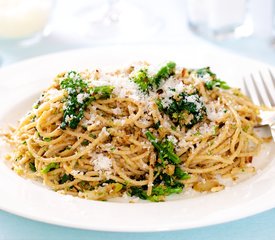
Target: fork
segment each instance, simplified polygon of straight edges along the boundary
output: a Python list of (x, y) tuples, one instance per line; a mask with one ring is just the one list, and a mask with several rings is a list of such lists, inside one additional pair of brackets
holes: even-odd
[[(274, 110), (266, 111), (262, 111), (261, 113), (262, 121), (260, 125), (258, 126), (263, 126), (268, 125), (270, 128), (272, 137), (274, 142), (275, 142), (275, 91), (275, 78), (271, 71), (272, 70), (268, 70), (268, 76), (269, 81), (265, 80), (262, 72), (259, 71), (259, 75), (258, 80), (260, 81), (256, 81), (256, 76), (252, 74), (250, 75), (250, 79), (251, 81), (249, 81), (245, 78), (243, 78), (244, 85), (244, 89), (249, 98), (256, 104), (260, 105), (264, 105), (270, 108), (274, 108)], [(249, 85), (249, 82), (253, 83)]]

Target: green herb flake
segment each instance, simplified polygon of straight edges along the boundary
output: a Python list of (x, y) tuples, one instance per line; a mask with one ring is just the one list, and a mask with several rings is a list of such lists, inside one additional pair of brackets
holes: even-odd
[(212, 134), (215, 135), (217, 134), (219, 127), (218, 125), (214, 125), (216, 126), (212, 126)]
[(199, 131), (198, 131), (193, 135), (196, 136), (201, 136), (201, 132)]
[(81, 145), (85, 146), (89, 145), (89, 141), (85, 139), (85, 140), (82, 141)]
[(249, 130), (249, 126), (245, 126), (241, 129), (245, 132), (247, 132)]
[(51, 137), (47, 137), (42, 139), (44, 140), (42, 141), (49, 142), (53, 139)]
[(175, 126), (171, 126), (171, 130), (176, 131), (177, 128)]
[(89, 136), (90, 137), (94, 139), (96, 138), (96, 135), (92, 133), (90, 133)]
[(34, 162), (29, 162), (29, 169), (30, 167), (31, 171), (36, 172), (37, 171), (35, 166)]
[(42, 172), (40, 173), (45, 174), (55, 169), (59, 168), (59, 163), (53, 162), (51, 163), (50, 163), (40, 171)]

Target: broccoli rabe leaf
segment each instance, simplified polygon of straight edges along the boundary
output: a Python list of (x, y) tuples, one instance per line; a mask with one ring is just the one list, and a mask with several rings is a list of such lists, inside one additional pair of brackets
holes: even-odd
[(78, 93), (81, 89), (82, 91), (88, 87), (88, 86), (87, 82), (82, 79), (81, 78), (80, 74), (74, 71), (71, 71), (66, 74), (65, 79), (62, 80), (60, 84), (60, 85), (62, 89), (66, 89), (70, 91), (70, 93)]
[(211, 80), (209, 80), (205, 81), (205, 85), (206, 89), (211, 90), (215, 87), (217, 87), (227, 90), (225, 89), (230, 89), (229, 85), (224, 81), (221, 80), (217, 78), (215, 73), (211, 72), (210, 67), (205, 67), (207, 68), (203, 68), (196, 70), (196, 73), (198, 77), (203, 78), (207, 73), (210, 76)]
[(109, 98), (113, 90), (113, 86), (101, 86), (90, 88), (89, 87), (87, 82), (81, 78), (80, 74), (74, 71), (66, 73), (65, 79), (61, 81), (60, 85), (62, 89), (66, 90), (67, 94), (68, 94), (65, 100), (64, 105), (65, 105), (63, 114), (63, 118), (60, 128), (64, 129), (68, 126), (73, 129), (76, 129), (79, 123), (83, 117), (86, 109), (89, 104), (93, 101), (100, 99), (104, 99)]
[(65, 173), (61, 178), (59, 181), (59, 184), (63, 184), (68, 181), (73, 181), (75, 178), (72, 176), (74, 175), (68, 174)]
[(178, 95), (176, 99), (172, 97), (170, 98), (171, 102), (167, 107), (164, 107), (161, 99), (157, 99), (156, 103), (159, 109), (170, 117), (174, 124), (184, 126), (190, 128), (197, 123), (201, 121), (206, 114), (206, 109), (198, 94), (196, 93), (192, 94), (188, 94), (184, 92), (183, 92)]
[(92, 100), (105, 99), (110, 98), (112, 92), (114, 88), (115, 87), (107, 85), (105, 86), (99, 86), (91, 88), (90, 93), (91, 91), (91, 96)]
[(174, 193), (181, 193), (183, 189), (184, 188), (180, 186), (174, 187), (170, 187), (162, 185), (158, 185), (160, 186), (154, 187), (152, 189), (152, 195), (156, 195), (159, 196), (163, 195), (166, 196), (170, 195)]
[(174, 175), (177, 179), (181, 180), (185, 180), (190, 178), (190, 175), (181, 169), (180, 167), (176, 166), (174, 171)]
[(167, 79), (172, 75), (175, 73), (175, 69), (176, 65), (174, 62), (169, 62), (159, 70), (154, 76), (149, 76), (148, 74), (148, 70), (146, 69), (147, 68), (141, 69), (137, 72), (135, 74), (131, 79), (139, 86), (140, 90), (147, 93), (154, 88), (157, 89), (162, 81)]
[(148, 92), (152, 87), (153, 86), (151, 80), (148, 76), (147, 69), (142, 69), (138, 71), (132, 79), (139, 87), (140, 90), (144, 92)]
[(218, 87), (226, 90), (231, 88), (230, 87), (225, 81), (223, 81), (219, 80), (221, 79), (214, 79), (216, 80), (206, 81), (205, 84), (206, 89), (211, 90), (215, 87)]
[(160, 185), (152, 187), (152, 192), (150, 196), (147, 195), (147, 190), (143, 187), (137, 187), (135, 186), (130, 188), (129, 192), (131, 196), (136, 196), (140, 198), (140, 199), (147, 200), (154, 202), (164, 201), (165, 197), (175, 193), (178, 194), (182, 192), (183, 188), (183, 186), (178, 186), (174, 187), (162, 185)]
[(132, 186), (129, 191), (130, 195), (132, 196), (136, 196), (140, 198), (140, 199), (147, 200), (148, 198), (148, 194), (147, 196), (146, 190), (141, 187)]
[[(162, 201), (166, 198), (164, 197), (174, 193), (180, 193), (185, 185), (181, 181), (189, 178), (189, 175), (181, 169), (179, 164), (181, 161), (175, 152), (174, 144), (166, 138), (159, 140), (148, 130), (145, 134), (147, 138), (155, 148), (157, 154), (157, 158), (161, 160), (156, 163), (155, 168), (153, 185), (151, 194), (149, 197), (147, 194), (147, 186), (139, 187), (130, 187), (129, 193), (133, 196), (137, 196), (142, 199), (153, 201)], [(170, 171), (167, 169), (173, 169)]]
[(174, 147), (173, 143), (167, 140), (165, 140), (162, 142), (158, 141), (157, 139), (151, 132), (147, 131), (146, 130), (145, 134), (147, 138), (155, 148), (157, 151), (161, 160), (163, 161), (167, 160), (169, 162), (173, 164), (179, 164), (180, 162), (180, 161), (179, 157), (175, 154)]
[(164, 167), (162, 164), (158, 164), (156, 167), (152, 190), (150, 196), (147, 195), (147, 190), (148, 190), (147, 186), (137, 187), (138, 186), (133, 186), (129, 188), (129, 192), (131, 196), (136, 196), (142, 199), (151, 201), (156, 202), (160, 201), (164, 201), (166, 196), (173, 194), (177, 194), (182, 192), (184, 187), (184, 184), (180, 181), (183, 180), (188, 179), (190, 176), (185, 172), (178, 166), (176, 165), (174, 173), (170, 175), (164, 172)]
[(162, 80), (168, 79), (169, 77), (175, 73), (176, 63), (174, 62), (168, 62), (166, 65), (161, 68), (153, 78), (153, 82), (156, 87), (160, 87), (159, 86)]
[(64, 103), (65, 105), (64, 111), (63, 114), (63, 119), (60, 127), (65, 130), (66, 126), (68, 126), (73, 129), (75, 129), (83, 117), (84, 116), (84, 112), (90, 100), (88, 96), (81, 100), (83, 101), (80, 103), (77, 98), (78, 94), (83, 94), (88, 92), (88, 83), (82, 79), (80, 75), (77, 72), (73, 71), (67, 73), (64, 80), (62, 80), (60, 84), (61, 88), (66, 90), (68, 94)]
[(197, 76), (201, 78), (202, 78), (207, 74), (209, 74), (211, 77), (216, 78), (216, 74), (211, 71), (210, 68), (211, 67), (204, 67), (206, 68), (197, 69), (196, 72)]

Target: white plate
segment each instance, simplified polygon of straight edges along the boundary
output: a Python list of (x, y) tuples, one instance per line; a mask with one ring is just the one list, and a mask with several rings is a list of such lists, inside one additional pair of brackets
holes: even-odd
[[(258, 159), (260, 171), (254, 176), (236, 185), (218, 193), (208, 194), (197, 197), (158, 203), (137, 203), (133, 204), (125, 203), (91, 201), (62, 195), (18, 176), (8, 168), (4, 161), (0, 161), (0, 208), (7, 211), (32, 219), (54, 224), (79, 228), (97, 230), (130, 232), (174, 230), (191, 228), (220, 223), (241, 218), (275, 207), (275, 160), (274, 143), (264, 146), (261, 155)], [(116, 47), (76, 50), (36, 58), (7, 67), (0, 70), (0, 126), (6, 126), (9, 122), (14, 122), (27, 111), (41, 90), (49, 85), (52, 79), (57, 73), (67, 70), (88, 68), (126, 65), (135, 60), (146, 60), (157, 63), (167, 60), (175, 60), (178, 64), (188, 67), (196, 67), (211, 66), (219, 76), (233, 86), (240, 86), (242, 76), (254, 70), (268, 68), (264, 64), (231, 54), (212, 47), (205, 48), (191, 45), (174, 47), (162, 46), (125, 47)], [(0, 148), (2, 153), (6, 150)]]

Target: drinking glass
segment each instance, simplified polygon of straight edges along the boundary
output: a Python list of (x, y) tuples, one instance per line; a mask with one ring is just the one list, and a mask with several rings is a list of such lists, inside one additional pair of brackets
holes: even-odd
[(187, 0), (187, 7), (188, 23), (191, 30), (200, 35), (207, 37), (216, 39), (237, 38), (249, 36), (253, 33), (253, 25), (252, 20), (249, 14), (249, 0)]
[(18, 47), (27, 47), (37, 42), (43, 36), (48, 32), (47, 25), (53, 9), (54, 0), (0, 0), (0, 67), (3, 62), (3, 55), (8, 54), (9, 50)]
[(71, 19), (63, 19), (64, 21), (62, 25), (64, 25), (63, 30), (67, 31), (71, 30), (76, 35), (90, 41), (93, 40), (120, 39), (127, 40), (135, 37), (135, 39), (143, 37), (145, 35), (152, 35), (160, 30), (162, 23), (161, 19), (156, 15), (157, 11), (147, 8), (145, 4), (141, 4), (137, 1), (115, 0), (85, 1), (81, 0), (82, 5), (77, 5), (77, 1), (75, 4), (75, 9), (69, 17)]
[(49, 18), (51, 14), (54, 1), (52, 0), (0, 0), (0, 38), (1, 42), (20, 41), (35, 38), (44, 34)]

